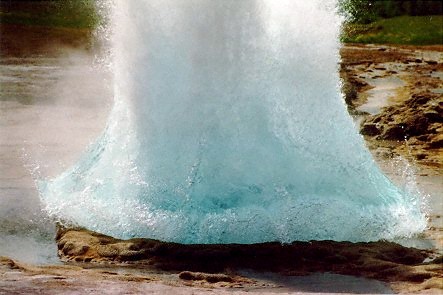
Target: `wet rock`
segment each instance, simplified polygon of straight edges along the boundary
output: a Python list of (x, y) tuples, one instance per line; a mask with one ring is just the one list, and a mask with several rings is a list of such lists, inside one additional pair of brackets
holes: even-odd
[(430, 101), (433, 97), (430, 95), (426, 93), (417, 93), (412, 95), (412, 98), (407, 101), (406, 100), (406, 105), (410, 107), (415, 107), (417, 108), (423, 106)]
[(429, 137), (427, 134), (422, 135), (418, 136), (415, 138), (420, 141), (424, 142), (428, 141)]
[(427, 132), (429, 124), (430, 123), (423, 113), (417, 115), (417, 117), (409, 118), (403, 126), (405, 126), (405, 129), (406, 137), (410, 138), (411, 137), (415, 136), (419, 136)]
[(233, 278), (227, 275), (223, 274), (212, 274), (197, 272), (184, 271), (179, 274), (179, 278), (183, 280), (190, 280), (195, 281), (204, 280), (210, 283), (225, 282), (232, 282)]
[(405, 275), (405, 280), (412, 282), (415, 282), (420, 283), (425, 281), (426, 280), (431, 278), (432, 276), (431, 274), (424, 272), (413, 272)]
[(436, 149), (443, 148), (443, 134), (439, 134), (432, 138), (432, 139), (429, 144), (429, 147), (433, 149)]
[(115, 245), (101, 245), (96, 248), (97, 254), (101, 257), (109, 258), (111, 259), (118, 256), (120, 252), (118, 247)]
[(363, 89), (367, 87), (368, 87), (368, 85), (362, 78), (350, 77), (348, 73), (342, 70), (340, 75), (344, 78), (344, 82), (342, 86), (342, 92), (344, 93), (345, 101), (347, 104), (349, 108), (347, 109), (351, 110), (355, 109), (354, 105), (354, 101), (358, 99), (358, 93)]
[(436, 277), (433, 277), (424, 282), (423, 287), (424, 290), (431, 290), (433, 289), (437, 291), (436, 294), (442, 290), (443, 290), (443, 280), (440, 276), (440, 278)]
[(366, 123), (364, 124), (363, 124), (360, 130), (361, 135), (374, 136), (381, 134), (381, 130), (378, 128), (376, 123)]
[(423, 114), (426, 119), (431, 123), (437, 122), (439, 123), (443, 123), (443, 115), (437, 111), (433, 110), (428, 110), (430, 111), (425, 111)]
[(7, 257), (0, 256), (0, 265), (2, 265), (8, 267), (10, 269), (20, 269), (20, 268), (15, 261)]
[(422, 160), (426, 159), (427, 155), (424, 153), (418, 153), (416, 156), (416, 157), (418, 160)]
[[(408, 141), (408, 146), (414, 146), (413, 150), (407, 146), (395, 148), (400, 153), (406, 152), (408, 156), (413, 155), (416, 160), (424, 160), (431, 161), (434, 166), (443, 165), (443, 159), (438, 151), (442, 148), (442, 139), (440, 134), (443, 134), (443, 112), (441, 109), (443, 105), (443, 97), (438, 94), (419, 90), (412, 94), (410, 98), (394, 105), (389, 106), (382, 109), (381, 113), (374, 115), (367, 115), (360, 129), (361, 134), (371, 137), (376, 140), (385, 140), (401, 142)], [(428, 157), (426, 153), (433, 153), (432, 151), (438, 152), (432, 157)]]
[[(383, 280), (416, 280), (418, 271), (414, 267), (419, 264), (431, 254), (427, 251), (404, 247), (395, 243), (383, 242), (359, 243), (326, 241), (294, 242), (290, 244), (270, 243), (265, 243), (246, 245), (231, 244), (209, 245), (186, 245), (146, 239), (119, 240), (83, 229), (66, 229), (60, 228), (57, 243), (63, 241), (64, 247), (74, 244), (76, 249), (82, 245), (88, 247), (87, 253), (75, 255), (73, 251), (59, 252), (63, 260), (83, 262), (87, 258), (99, 262), (119, 262), (140, 264), (165, 271), (180, 271), (179, 277), (184, 280), (203, 280), (211, 283), (218, 282), (231, 282), (233, 278), (226, 270), (233, 271), (243, 269), (249, 269), (263, 272), (294, 273), (332, 272), (342, 274), (364, 276), (370, 278), (376, 278), (383, 270)], [(419, 271), (430, 275), (421, 275), (421, 278), (433, 277), (434, 270), (423, 270)], [(106, 245), (102, 245), (100, 241), (106, 241)]]
[(403, 125), (386, 125), (384, 133), (378, 138), (385, 140), (396, 140), (396, 141), (400, 140), (404, 140), (406, 137), (405, 126)]

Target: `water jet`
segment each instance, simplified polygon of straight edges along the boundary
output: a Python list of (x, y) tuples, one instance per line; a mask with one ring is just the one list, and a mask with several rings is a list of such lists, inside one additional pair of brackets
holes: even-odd
[(171, 0), (141, 0), (126, 2), (116, 1), (113, 14), (113, 60), (115, 87), (115, 105), (109, 119), (107, 128), (77, 164), (57, 178), (40, 183), (41, 198), (48, 213), (55, 218), (120, 238), (145, 237), (183, 243), (254, 243), (270, 241), (290, 242), (296, 240), (370, 241), (410, 236), (423, 230), (427, 224), (415, 197), (396, 187), (377, 167), (356, 130), (341, 97), (337, 67), (338, 58), (340, 18), (334, 11), (335, 1), (293, 1), (247, 0), (243, 1)]

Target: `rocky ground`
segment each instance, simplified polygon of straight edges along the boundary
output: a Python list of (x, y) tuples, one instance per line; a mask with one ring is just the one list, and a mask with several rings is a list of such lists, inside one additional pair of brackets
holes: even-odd
[[(350, 112), (355, 116), (361, 117), (362, 121), (360, 131), (373, 149), (379, 147), (389, 147), (388, 157), (398, 154), (416, 163), (437, 169), (442, 173), (443, 165), (443, 46), (412, 47), (408, 46), (359, 46), (355, 45), (342, 47), (341, 54), (343, 61), (341, 65), (341, 73), (346, 82), (343, 87)], [(371, 104), (371, 100), (382, 101), (377, 110), (372, 102), (372, 108), (364, 110), (365, 104)], [(371, 92), (376, 86), (384, 93)]]

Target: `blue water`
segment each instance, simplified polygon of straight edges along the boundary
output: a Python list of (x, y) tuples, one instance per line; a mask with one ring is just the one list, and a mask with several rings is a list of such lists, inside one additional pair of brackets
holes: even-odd
[(115, 105), (104, 133), (77, 164), (60, 176), (41, 184), (41, 198), (49, 214), (57, 219), (123, 238), (138, 236), (185, 243), (250, 243), (267, 241), (320, 240), (324, 239), (358, 241), (365, 241), (410, 236), (423, 230), (426, 223), (417, 198), (398, 189), (383, 174), (373, 161), (347, 112), (341, 95), (338, 71), (338, 34), (341, 20), (334, 11), (335, 1), (278, 0), (211, 1), (207, 0), (120, 0), (113, 6), (113, 63), (115, 78)]

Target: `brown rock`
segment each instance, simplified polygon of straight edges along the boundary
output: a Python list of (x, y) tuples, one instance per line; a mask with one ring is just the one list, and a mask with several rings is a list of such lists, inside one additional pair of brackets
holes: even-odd
[(380, 138), (386, 140), (404, 140), (406, 137), (405, 126), (403, 125), (397, 125), (391, 124), (393, 125), (387, 125), (384, 132), (381, 136)]
[(185, 280), (190, 280), (195, 281), (204, 280), (210, 283), (225, 282), (232, 282), (233, 278), (227, 275), (223, 274), (213, 274), (197, 272), (184, 271), (179, 274), (179, 278)]
[(443, 123), (443, 115), (437, 111), (435, 110), (426, 110), (428, 111), (424, 111), (424, 117), (429, 121), (427, 122), (433, 123), (437, 122), (438, 123)]
[(443, 134), (439, 134), (433, 138), (429, 144), (429, 147), (433, 149), (436, 149), (443, 148)]
[(361, 128), (360, 131), (361, 135), (374, 136), (381, 134), (381, 130), (377, 127), (377, 124), (371, 123), (364, 123)]
[(247, 245), (233, 244), (207, 245), (187, 245), (164, 242), (148, 239), (119, 240), (83, 229), (66, 229), (60, 228), (57, 242), (64, 244), (59, 248), (63, 249), (68, 245), (74, 245), (74, 249), (86, 245), (88, 249), (86, 253), (68, 251), (60, 253), (62, 259), (82, 262), (88, 259), (92, 261), (138, 263), (155, 269), (180, 271), (179, 277), (184, 280), (203, 280), (211, 283), (218, 282), (230, 282), (234, 278), (229, 274), (225, 274), (226, 270), (233, 271), (241, 269), (249, 269), (263, 272), (294, 273), (332, 272), (342, 274), (362, 276), (381, 279), (386, 281), (397, 280), (424, 280), (434, 276), (435, 269), (416, 269), (415, 266), (420, 264), (431, 253), (427, 251), (404, 247), (395, 243), (383, 242), (359, 243), (326, 241), (294, 242), (290, 244), (270, 243), (264, 243)]

